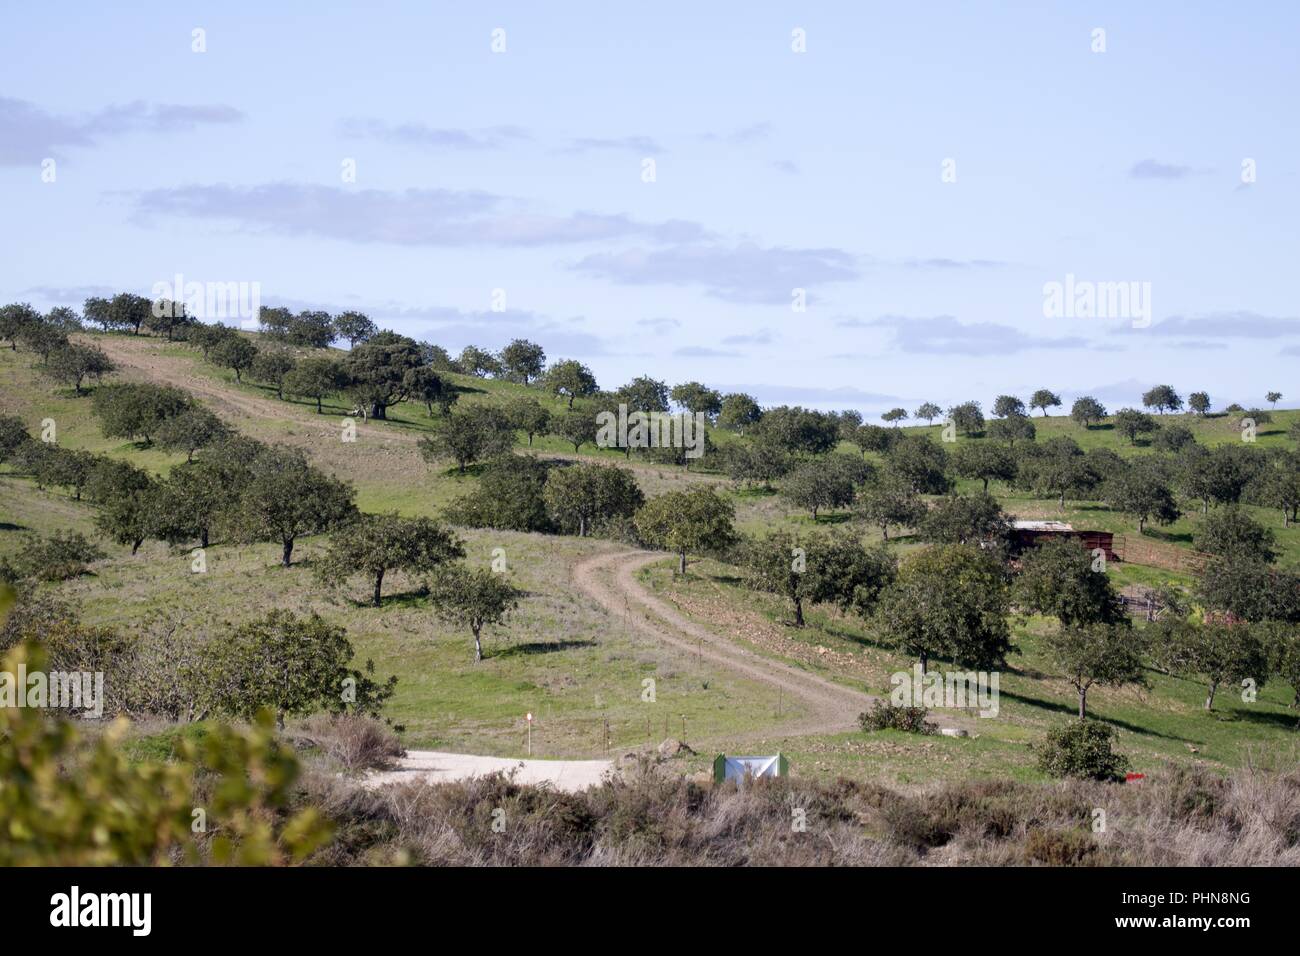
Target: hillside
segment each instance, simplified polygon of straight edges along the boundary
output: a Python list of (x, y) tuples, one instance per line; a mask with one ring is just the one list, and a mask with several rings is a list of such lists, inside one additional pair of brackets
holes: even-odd
[[(499, 548), (526, 598), (507, 628), (491, 631), (487, 660), (473, 664), (469, 635), (435, 618), (418, 580), (395, 577), (382, 607), (368, 607), (364, 587), (324, 587), (311, 574), (325, 539), (301, 542), (294, 567), (279, 568), (276, 545), (211, 543), (205, 574), (191, 574), (189, 550), (150, 541), (137, 552), (111, 544), (90, 575), (46, 588), (81, 606), (86, 622), (139, 629), (159, 620), (200, 631), (276, 608), (313, 612), (346, 627), (360, 662), (373, 659), (378, 675), (398, 675), (397, 692), (387, 711), (408, 746), (511, 756), (523, 753), (526, 713), (533, 713), (533, 755), (574, 758), (603, 756), (670, 737), (686, 739), (699, 753), (689, 764), (702, 769), (715, 752), (783, 751), (801, 775), (882, 778), (905, 784), (972, 776), (1043, 780), (1029, 747), (1048, 728), (1072, 719), (1074, 695), (1041, 651), (1046, 618), (1017, 619), (999, 720), (971, 720), (969, 738), (925, 737), (831, 725), (787, 667), (861, 695), (888, 693), (890, 673), (910, 668), (911, 660), (878, 644), (861, 620), (825, 607), (811, 609), (807, 629), (791, 629), (783, 601), (742, 587), (735, 568), (711, 560), (695, 563), (685, 578), (674, 575), (667, 557), (636, 573), (637, 585), (663, 602), (657, 611), (642, 609), (614, 586), (630, 546), (596, 538), (459, 528), (471, 564), (486, 566)], [(356, 421), (356, 442), (340, 440), (351, 407), (338, 396), (326, 397), (319, 415), (313, 402), (276, 399), (273, 391), (203, 361), (193, 347), (144, 336), (88, 334), (119, 366), (113, 380), (171, 384), (186, 390), (242, 434), (303, 449), (316, 466), (354, 485), (361, 511), (437, 517), (452, 500), (477, 486), (479, 470), (427, 465), (416, 446), (438, 423), (421, 404), (407, 401), (389, 410), (388, 421)], [(1172, 764), (1202, 764), (1220, 770), (1245, 764), (1294, 766), (1299, 745), (1292, 688), (1270, 681), (1249, 705), (1226, 691), (1212, 714), (1202, 711), (1203, 685), (1152, 671), (1148, 687), (1098, 688), (1091, 699), (1092, 714), (1119, 730), (1120, 746), (1140, 772)], [(161, 475), (185, 457), (102, 436), (88, 398), (40, 377), (31, 353), (0, 350), (0, 414), (18, 415), (36, 434), (43, 419), (54, 419), (59, 445), (118, 457)], [(734, 501), (740, 530), (805, 529), (815, 522), (776, 494), (736, 485), (717, 471), (652, 464), (613, 449), (573, 448), (554, 436), (517, 436), (515, 453), (606, 461), (629, 467), (646, 497), (704, 482)], [(93, 507), (19, 476), (1, 469), (0, 557), (14, 553), (24, 533), (72, 529), (93, 536)], [(1061, 518), (1084, 527), (1137, 536), (1134, 522), (1096, 502), (1046, 499), (994, 483), (997, 500), (1014, 516)], [(1060, 415), (1034, 419), (1039, 441), (1066, 434), (1085, 448), (1109, 448), (1126, 457), (1153, 453), (1123, 440), (1108, 422), (1086, 430)], [(449, 374), (461, 391), (459, 409), (533, 396), (555, 412), (567, 404), (535, 387)], [(672, 635), (692, 627), (759, 663), (743, 673), (726, 654), (691, 653), (656, 638), (643, 622)], [(1180, 572), (1124, 561), (1106, 569), (1117, 586), (1187, 581)], [(1163, 416), (1187, 425), (1205, 446), (1240, 440), (1229, 417)], [(1283, 528), (1277, 511), (1246, 508), (1275, 533), (1283, 567), (1300, 563), (1300, 527)], [(1149, 528), (1148, 538), (1187, 551), (1202, 516), (1191, 509), (1173, 525)], [(1257, 437), (1260, 447), (1295, 447), (1286, 434), (1300, 412), (1278, 409)], [(847, 527), (848, 511), (830, 509), (815, 524)], [(905, 553), (919, 546), (912, 534), (890, 535), (890, 547)], [(899, 429), (940, 440), (938, 425)], [(715, 427), (710, 436), (719, 447), (738, 439)], [(863, 542), (879, 541), (879, 531), (858, 528)], [(655, 701), (642, 699), (647, 678), (655, 682)], [(958, 490), (977, 491), (979, 481), (962, 481)], [(605, 603), (593, 596), (604, 580)]]

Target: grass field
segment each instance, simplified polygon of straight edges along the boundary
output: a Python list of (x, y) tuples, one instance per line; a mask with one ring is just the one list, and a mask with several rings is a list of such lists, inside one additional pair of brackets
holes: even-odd
[[(508, 628), (490, 633), (488, 660), (474, 666), (470, 636), (439, 622), (416, 580), (391, 579), (383, 608), (366, 607), (363, 582), (347, 590), (323, 587), (311, 573), (320, 538), (300, 543), (293, 568), (279, 568), (276, 545), (238, 547), (213, 541), (205, 574), (191, 574), (188, 552), (149, 542), (134, 556), (115, 546), (91, 574), (58, 586), (59, 594), (80, 604), (86, 620), (130, 629), (160, 615), (201, 631), (276, 608), (317, 612), (347, 628), (359, 660), (373, 659), (379, 676), (397, 673), (400, 682), (389, 712), (409, 746), (522, 756), (525, 746), (524, 713), (533, 712), (532, 752), (540, 756), (593, 757), (680, 736), (701, 751), (692, 764), (701, 770), (713, 753), (740, 746), (786, 752), (800, 775), (884, 778), (907, 784), (964, 777), (1040, 779), (1029, 744), (1074, 714), (1074, 691), (1052, 673), (1038, 646), (1046, 621), (1033, 618), (1015, 622), (1016, 652), (1001, 680), (1001, 713), (964, 739), (856, 732), (790, 737), (779, 729), (801, 710), (766, 687), (648, 641), (576, 592), (571, 579), (574, 563), (616, 545), (595, 540), (462, 529), (470, 562), (488, 562), (494, 549), (503, 548), (512, 576), (528, 595)], [(153, 339), (95, 335), (119, 360), (122, 379), (168, 381), (188, 388), (245, 434), (304, 448), (317, 465), (355, 484), (361, 509), (433, 516), (477, 482), (474, 468), (464, 475), (423, 462), (414, 443), (432, 424), (424, 406), (405, 403), (391, 410), (388, 423), (360, 423), (356, 443), (340, 441), (346, 404), (281, 402), (270, 391), (203, 362), (195, 350)], [(1249, 705), (1224, 689), (1212, 714), (1202, 711), (1202, 685), (1152, 672), (1147, 688), (1095, 689), (1089, 710), (1119, 730), (1121, 747), (1144, 772), (1166, 763), (1285, 767), (1300, 764), (1300, 736), (1290, 688), (1269, 683)], [(815, 607), (804, 630), (786, 625), (788, 611), (778, 599), (741, 588), (732, 569), (712, 561), (694, 563), (687, 578), (676, 577), (666, 560), (643, 571), (641, 581), (687, 616), (754, 651), (873, 693), (888, 692), (890, 674), (912, 663), (878, 645), (860, 620)], [(161, 474), (183, 457), (101, 436), (88, 399), (39, 377), (28, 353), (0, 350), (0, 413), (20, 415), (35, 434), (45, 418), (55, 422), (59, 444), (121, 457)], [(23, 531), (93, 530), (93, 508), (0, 470), (0, 557), (14, 550)], [(809, 526), (812, 520), (772, 492), (736, 489), (722, 477), (632, 460), (630, 464), (647, 496), (702, 480), (717, 484), (733, 497), (743, 531)], [(992, 490), (1017, 517), (1060, 517), (1076, 525), (1136, 536), (1134, 522), (1095, 503), (1044, 501), (994, 484)], [(1084, 429), (1060, 416), (1034, 418), (1039, 439), (1068, 434), (1085, 447), (1110, 447), (1124, 455), (1150, 453), (1146, 446), (1131, 446), (1107, 426)], [(527, 394), (558, 410), (564, 403), (522, 385), (458, 377), (467, 405)], [(1237, 441), (1240, 435), (1227, 417), (1165, 416), (1188, 424), (1202, 443)], [(1249, 509), (1278, 536), (1284, 566), (1300, 564), (1300, 527), (1284, 529), (1278, 512)], [(1108, 569), (1117, 585), (1187, 580), (1175, 571), (1114, 562)], [(1149, 530), (1152, 540), (1188, 549), (1201, 516), (1191, 510), (1171, 526)], [(1295, 411), (1277, 410), (1257, 439), (1262, 447), (1284, 444)], [(553, 438), (537, 438), (533, 453), (572, 456), (573, 448)], [(582, 453), (621, 462), (622, 452), (583, 447)], [(891, 536), (891, 546), (905, 552), (918, 544), (907, 535)], [(846, 526), (847, 513), (823, 515), (818, 524)], [(656, 702), (642, 700), (646, 678), (655, 680)], [(864, 540), (875, 541), (879, 532), (857, 528)], [(939, 439), (939, 427), (912, 428)]]

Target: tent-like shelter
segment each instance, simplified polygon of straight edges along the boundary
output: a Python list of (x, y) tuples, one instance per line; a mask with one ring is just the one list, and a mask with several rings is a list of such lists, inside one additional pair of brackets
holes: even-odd
[(741, 756), (729, 757), (720, 753), (715, 759), (713, 765), (714, 781), (719, 783), (732, 778), (742, 780), (746, 777), (784, 777), (789, 775), (789, 764), (787, 758), (779, 753), (772, 756)]

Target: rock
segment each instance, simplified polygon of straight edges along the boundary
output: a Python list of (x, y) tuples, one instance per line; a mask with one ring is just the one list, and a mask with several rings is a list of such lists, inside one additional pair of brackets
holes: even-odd
[(946, 728), (940, 728), (940, 734), (944, 736), (953, 737), (964, 738), (969, 736), (968, 732), (964, 729), (960, 728)]
[(672, 758), (682, 756), (694, 755), (695, 751), (683, 742), (673, 738), (669, 738), (661, 743), (657, 749), (659, 754), (666, 758)]

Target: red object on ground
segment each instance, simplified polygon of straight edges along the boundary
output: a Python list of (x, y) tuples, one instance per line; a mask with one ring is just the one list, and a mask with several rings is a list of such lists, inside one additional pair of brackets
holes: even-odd
[(1125, 782), (1129, 783), (1143, 780), (1145, 775), (1141, 773), (1135, 773), (1131, 772), (1126, 774)]

